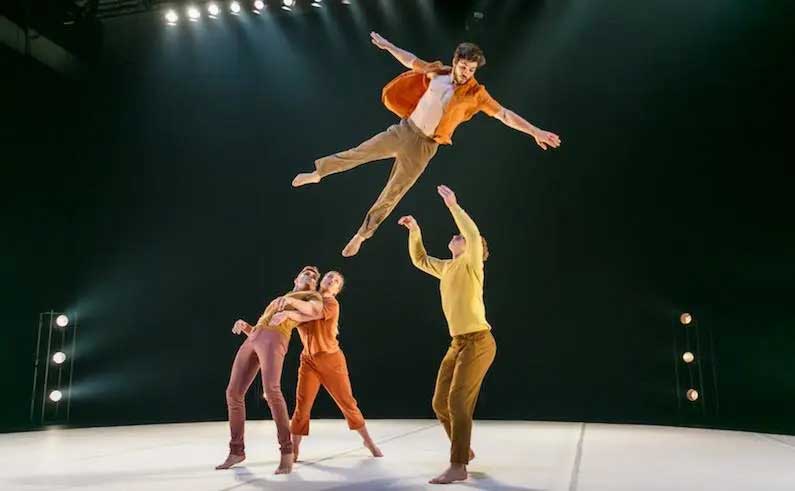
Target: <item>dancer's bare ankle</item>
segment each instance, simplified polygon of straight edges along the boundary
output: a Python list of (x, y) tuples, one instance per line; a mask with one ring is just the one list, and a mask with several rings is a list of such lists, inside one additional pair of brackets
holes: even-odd
[(468, 476), (465, 464), (461, 464), (451, 463), (447, 470), (438, 476), (429, 481), (430, 484), (448, 484), (454, 482), (467, 480)]
[(308, 184), (312, 184), (320, 182), (322, 178), (317, 171), (307, 173), (301, 173), (297, 175), (293, 180), (292, 185), (295, 187), (299, 187)]
[(372, 456), (378, 458), (383, 457), (383, 454), (379, 447), (376, 445), (374, 441), (370, 440), (366, 440), (363, 442), (365, 447), (371, 452)]
[(280, 464), (274, 472), (274, 474), (290, 474), (294, 460), (294, 453), (290, 452), (281, 455)]
[(244, 461), (246, 457), (242, 454), (234, 454), (230, 453), (227, 457), (224, 462), (220, 464), (215, 467), (216, 470), (221, 470), (228, 469), (235, 465)]
[(356, 233), (351, 239), (342, 251), (342, 255), (345, 257), (350, 257), (356, 255), (359, 251), (362, 243), (367, 239), (358, 233)]

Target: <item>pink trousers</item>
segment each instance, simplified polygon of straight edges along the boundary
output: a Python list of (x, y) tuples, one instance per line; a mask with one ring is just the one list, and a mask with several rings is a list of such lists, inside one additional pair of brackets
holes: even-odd
[(289, 427), (289, 418), (286, 403), (281, 390), (280, 382), (284, 358), (287, 351), (289, 339), (276, 330), (259, 328), (255, 330), (240, 347), (234, 360), (226, 393), (231, 436), (230, 443), (230, 453), (236, 455), (245, 455), (244, 432), (246, 415), (245, 395), (253, 382), (258, 371), (260, 371), (264, 393), (277, 429), (277, 436), (281, 454), (289, 454), (293, 452)]

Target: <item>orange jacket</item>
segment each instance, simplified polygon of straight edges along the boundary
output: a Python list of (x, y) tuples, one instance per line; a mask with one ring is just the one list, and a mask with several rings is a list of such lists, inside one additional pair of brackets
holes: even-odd
[[(452, 144), (451, 137), (457, 126), (470, 119), (481, 110), (492, 117), (502, 110), (501, 105), (489, 95), (485, 87), (477, 82), (473, 77), (466, 83), (457, 87), (455, 92), (446, 106), (433, 138), (439, 144)], [(398, 76), (388, 83), (382, 90), (382, 101), (388, 109), (402, 119), (407, 118), (411, 115), (429, 85), (428, 73), (435, 73), (441, 75), (449, 75), (453, 69), (438, 61), (431, 63), (416, 58), (413, 63), (413, 69)]]

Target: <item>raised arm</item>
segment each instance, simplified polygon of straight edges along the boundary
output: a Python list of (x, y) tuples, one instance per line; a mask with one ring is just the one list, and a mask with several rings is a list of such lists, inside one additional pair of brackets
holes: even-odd
[(441, 184), (437, 189), (451, 213), (456, 224), (461, 234), (465, 238), (466, 244), (466, 254), (471, 257), (473, 261), (482, 263), (483, 253), (483, 246), (479, 230), (476, 224), (466, 212), (458, 205), (455, 193), (447, 186)]
[(441, 278), (447, 262), (434, 257), (428, 256), (423, 243), (420, 229), (415, 219), (411, 216), (403, 216), (398, 223), (409, 229), (409, 253), (413, 264), (419, 269), (437, 278)]
[(396, 46), (384, 38), (379, 34), (375, 32), (371, 32), (370, 35), (373, 44), (379, 48), (387, 51), (408, 69), (415, 69), (415, 60), (422, 62), (413, 54)]

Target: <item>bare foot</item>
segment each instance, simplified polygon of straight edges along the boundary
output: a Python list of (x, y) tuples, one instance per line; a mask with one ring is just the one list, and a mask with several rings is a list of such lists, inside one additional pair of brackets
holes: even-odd
[(222, 464), (217, 465), (214, 469), (219, 470), (228, 469), (233, 466), (244, 461), (246, 456), (242, 455), (236, 455), (230, 453)]
[(288, 474), (291, 472), (295, 454), (291, 453), (286, 454), (281, 455), (280, 463), (278, 467), (274, 472), (274, 474)]
[(345, 247), (342, 252), (343, 257), (350, 257), (356, 255), (365, 239), (358, 234), (355, 234), (353, 237)]
[(292, 187), (299, 187), (307, 184), (318, 183), (321, 179), (317, 171), (309, 173), (301, 173), (296, 176), (292, 182)]
[(447, 484), (458, 481), (463, 481), (468, 478), (466, 468), (463, 464), (451, 464), (447, 470), (438, 476), (429, 481), (430, 484)]
[(293, 462), (298, 462), (298, 459), (301, 441), (303, 436), (301, 435), (297, 435), (293, 434), (291, 436), (293, 452), (294, 457)]
[(364, 441), (364, 446), (369, 449), (373, 457), (383, 457), (383, 453), (381, 451), (375, 444), (373, 441)]

